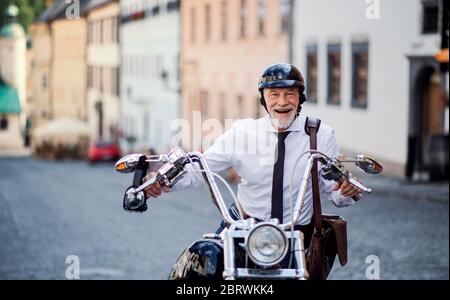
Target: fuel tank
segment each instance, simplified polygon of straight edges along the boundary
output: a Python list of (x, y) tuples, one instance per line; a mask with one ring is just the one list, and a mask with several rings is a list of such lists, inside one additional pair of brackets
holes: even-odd
[(169, 280), (192, 279), (205, 278), (218, 280), (223, 279), (222, 275), (224, 268), (223, 244), (221, 240), (217, 239), (201, 239), (192, 243), (189, 247), (185, 249), (176, 262), (169, 275)]

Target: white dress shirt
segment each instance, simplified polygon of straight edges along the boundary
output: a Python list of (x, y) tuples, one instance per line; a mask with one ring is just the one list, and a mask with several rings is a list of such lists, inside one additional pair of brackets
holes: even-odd
[[(271, 219), (273, 167), (276, 161), (277, 137), (277, 130), (272, 126), (268, 114), (264, 117), (256, 120), (252, 119), (244, 119), (234, 122), (231, 128), (216, 140), (214, 144), (205, 151), (204, 155), (211, 170), (218, 173), (232, 166), (242, 179), (238, 186), (237, 199), (247, 215), (263, 220)], [(285, 141), (285, 158), (283, 184), (283, 216), (284, 222), (291, 221), (290, 200), (290, 188), (292, 179), (292, 207), (295, 206), (304, 171), (309, 155), (304, 155), (299, 159), (302, 153), (310, 149), (310, 137), (304, 132), (306, 117), (298, 116), (286, 131), (291, 131)], [(317, 149), (333, 158), (339, 154), (334, 130), (322, 122), (317, 137)], [(326, 180), (319, 175), (321, 195), (325, 194), (336, 206), (341, 207), (354, 205), (354, 199), (341, 196), (340, 191), (332, 191), (336, 182)], [(309, 224), (313, 214), (312, 190), (310, 179), (298, 224), (302, 225)], [(172, 187), (171, 191), (176, 191), (185, 188), (198, 186), (202, 183), (201, 176), (189, 172)], [(297, 162), (294, 171), (294, 164)]]

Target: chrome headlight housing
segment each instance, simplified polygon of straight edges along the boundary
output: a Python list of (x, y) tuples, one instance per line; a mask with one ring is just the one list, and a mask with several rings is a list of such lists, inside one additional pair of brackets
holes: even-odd
[(254, 227), (247, 236), (245, 245), (247, 253), (253, 262), (258, 265), (266, 267), (270, 267), (280, 262), (286, 255), (288, 248), (288, 240), (286, 235), (283, 230), (271, 223), (263, 222)]

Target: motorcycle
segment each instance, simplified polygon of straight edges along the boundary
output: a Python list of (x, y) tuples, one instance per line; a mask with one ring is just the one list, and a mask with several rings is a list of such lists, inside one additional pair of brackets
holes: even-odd
[[(205, 158), (200, 152), (186, 152), (180, 148), (175, 148), (166, 155), (156, 155), (130, 154), (117, 161), (115, 168), (118, 172), (125, 173), (134, 172), (133, 184), (126, 189), (123, 199), (123, 208), (130, 212), (144, 212), (147, 208), (145, 188), (156, 182), (163, 186), (171, 187), (188, 172), (194, 172), (197, 176), (201, 175), (209, 189), (213, 202), (217, 207), (227, 226), (219, 233), (203, 234), (203, 238), (192, 243), (180, 256), (170, 273), (169, 279), (181, 279), (206, 278), (232, 280), (239, 279), (287, 279), (308, 280), (309, 276), (305, 261), (304, 235), (302, 231), (294, 229), (294, 225), (298, 222), (303, 205), (314, 162), (318, 160), (322, 169), (321, 174), (325, 179), (339, 181), (347, 180), (369, 194), (372, 190), (353, 178), (345, 167), (343, 163), (353, 163), (361, 170), (370, 174), (380, 174), (384, 168), (375, 160), (365, 155), (340, 155), (336, 158), (331, 158), (318, 150), (310, 150), (303, 153), (298, 160), (305, 155), (309, 155), (297, 198), (291, 214), (293, 216), (291, 222), (280, 224), (277, 218), (266, 221), (260, 221), (250, 217), (244, 219), (244, 214), (233, 191), (224, 179), (218, 174), (211, 171)], [(221, 180), (233, 197), (237, 209), (236, 216), (232, 217), (227, 207), (215, 179)], [(142, 183), (150, 163), (160, 161), (163, 165), (152, 178)]]

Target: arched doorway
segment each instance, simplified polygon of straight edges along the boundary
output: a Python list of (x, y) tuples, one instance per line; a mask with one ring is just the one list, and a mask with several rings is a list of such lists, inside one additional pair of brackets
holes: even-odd
[[(410, 178), (418, 180), (426, 180), (444, 176), (448, 169), (448, 154), (443, 153), (448, 151), (448, 136), (444, 136), (444, 129), (446, 100), (442, 89), (441, 78), (439, 71), (438, 64), (431, 58), (410, 58), (411, 64), (411, 72), (410, 81), (411, 85), (409, 126), (408, 149), (408, 157), (406, 175)], [(443, 173), (438, 176), (437, 173)]]

